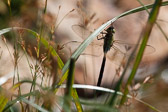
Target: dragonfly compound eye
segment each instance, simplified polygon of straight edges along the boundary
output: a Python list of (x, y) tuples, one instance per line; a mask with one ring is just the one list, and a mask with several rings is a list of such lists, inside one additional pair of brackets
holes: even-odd
[(115, 30), (113, 26), (110, 26), (106, 31), (108, 32), (115, 33)]
[(115, 30), (113, 26), (111, 26), (111, 29), (112, 33), (115, 33)]

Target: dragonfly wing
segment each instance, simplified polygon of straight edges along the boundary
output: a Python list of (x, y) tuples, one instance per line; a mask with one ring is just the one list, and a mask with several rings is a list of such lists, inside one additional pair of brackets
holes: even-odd
[[(142, 45), (138, 44), (131, 44), (123, 42), (119, 40), (115, 40), (113, 43), (113, 46), (111, 46), (116, 48), (114, 49), (118, 48), (116, 49), (120, 51), (118, 52), (128, 55), (130, 55), (133, 51), (136, 46), (140, 47)], [(150, 45), (146, 45), (144, 53), (144, 55), (153, 54), (151, 53), (155, 52), (155, 48)]]
[(122, 60), (123, 62), (127, 55), (125, 52), (121, 51), (122, 50), (114, 46), (113, 45), (110, 51), (110, 52), (107, 53), (107, 58), (111, 60), (111, 61), (117, 65), (120, 65), (122, 62)]
[[(96, 56), (97, 57), (101, 55), (103, 51), (102, 45), (100, 44), (91, 43), (88, 47), (87, 45), (87, 47), (82, 54), (82, 55), (91, 56)], [(71, 56), (73, 52), (79, 47), (82, 42), (76, 41), (71, 41), (69, 42), (68, 42), (64, 44), (63, 44), (62, 48), (66, 49), (66, 51), (67, 49), (70, 54)]]
[(99, 44), (91, 43), (85, 50), (83, 54), (84, 55), (92, 56), (97, 57), (99, 57), (102, 53), (103, 55), (103, 48), (101, 44)]
[(72, 25), (72, 29), (76, 34), (84, 39), (84, 38), (88, 37), (91, 33), (91, 31), (90, 31), (85, 27), (87, 26), (81, 25)]
[[(124, 60), (122, 59), (126, 59), (130, 56), (134, 49), (137, 45), (137, 44), (130, 44), (120, 41), (116, 40), (113, 42), (113, 46), (111, 48), (110, 52), (107, 53), (107, 57), (111, 60), (115, 62), (114, 63), (118, 65), (122, 63), (121, 62)], [(153, 53), (155, 50), (151, 45), (146, 45), (145, 51), (144, 54), (145, 55)], [(138, 46), (139, 48), (140, 44), (138, 44)]]

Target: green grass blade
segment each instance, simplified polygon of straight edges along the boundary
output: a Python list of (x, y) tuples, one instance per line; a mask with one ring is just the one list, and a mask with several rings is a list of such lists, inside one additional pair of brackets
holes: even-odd
[(137, 70), (142, 58), (145, 47), (147, 44), (148, 39), (154, 24), (157, 18), (159, 11), (162, 1), (163, 0), (156, 0), (153, 7), (148, 19), (148, 21), (144, 30), (145, 31), (142, 35), (142, 39), (143, 39), (139, 50), (135, 60), (134, 65), (132, 69), (131, 73), (126, 84), (126, 89), (125, 87), (124, 95), (121, 100), (121, 105), (124, 104), (125, 100), (126, 100), (126, 96), (128, 93), (128, 87), (131, 83), (135, 75)]
[(11, 28), (4, 28), (6, 29), (1, 29), (0, 31), (0, 35), (2, 35), (6, 33), (11, 31), (13, 29)]
[(64, 99), (64, 103), (63, 108), (66, 112), (71, 112), (71, 103), (72, 89), (73, 91), (72, 86), (74, 82), (74, 75), (75, 61), (74, 59), (71, 59), (70, 64), (70, 66), (68, 78), (66, 86), (66, 91)]
[(73, 88), (72, 95), (75, 102), (76, 107), (78, 112), (83, 112), (83, 109), (78, 96), (77, 92), (75, 88)]
[(13, 105), (18, 101), (22, 100), (22, 99), (32, 95), (34, 96), (40, 93), (39, 92), (39, 91), (36, 90), (36, 91), (31, 92), (27, 94), (22, 95), (13, 100), (8, 102), (3, 111), (5, 112), (6, 111)]
[(51, 51), (52, 56), (57, 57), (58, 65), (60, 69), (62, 69), (64, 65), (63, 61), (61, 59), (53, 47), (49, 45), (49, 43), (43, 38), (41, 38), (41, 41), (46, 48), (48, 48), (48, 46)]
[(74, 73), (75, 65), (75, 61), (76, 60), (72, 59), (71, 58), (70, 67), (67, 83), (66, 85), (67, 89), (67, 93), (65, 93), (69, 96), (73, 95), (71, 94), (72, 92), (72, 86), (74, 82)]
[(0, 86), (0, 112), (2, 112), (4, 109), (8, 101), (8, 99), (3, 91), (3, 90)]
[(20, 100), (30, 105), (36, 109), (41, 112), (50, 112), (40, 106), (31, 101), (26, 99), (27, 98), (23, 98)]

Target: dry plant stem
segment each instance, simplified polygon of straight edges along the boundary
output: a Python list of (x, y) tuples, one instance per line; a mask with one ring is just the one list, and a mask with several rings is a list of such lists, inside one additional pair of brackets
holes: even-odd
[[(40, 53), (41, 43), (41, 38), (43, 34), (43, 32), (44, 24), (42, 20), (40, 31), (40, 34), (37, 41), (38, 42), (37, 53), (37, 59), (41, 58), (40, 57)], [(38, 64), (36, 60), (35, 71), (33, 78), (33, 82), (30, 89), (30, 92), (33, 92), (31, 91), (36, 89), (35, 88), (36, 84), (35, 84), (37, 77), (37, 73), (35, 73), (39, 70), (37, 70), (38, 68)], [(42, 15), (43, 18), (43, 15), (45, 15), (47, 7), (47, 0), (45, 2), (45, 6), (44, 11)], [(25, 112), (26, 112), (27, 108), (29, 112), (29, 106), (27, 103), (25, 110)], [(28, 100), (30, 100), (30, 96), (29, 95)]]

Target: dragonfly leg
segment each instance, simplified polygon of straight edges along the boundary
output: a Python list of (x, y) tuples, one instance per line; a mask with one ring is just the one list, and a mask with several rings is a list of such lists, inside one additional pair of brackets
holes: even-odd
[(101, 40), (106, 38), (105, 37), (101, 37), (100, 39), (97, 35), (97, 40)]
[(101, 36), (100, 39), (98, 35), (97, 37), (97, 41), (98, 40), (106, 39), (105, 38), (104, 34), (107, 34), (107, 32), (102, 32), (104, 31), (100, 32)]
[(102, 32), (104, 31), (100, 32), (102, 34), (107, 34), (107, 32)]

